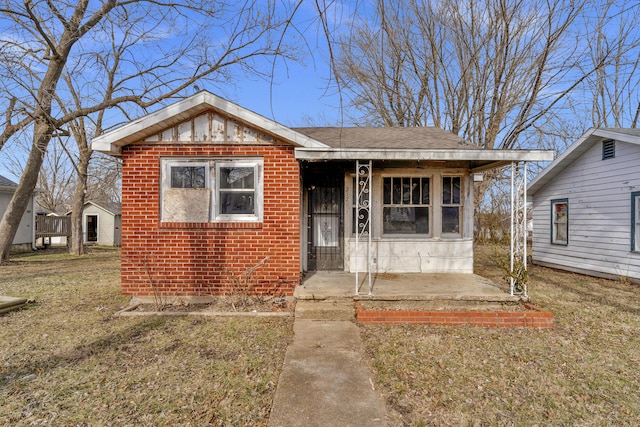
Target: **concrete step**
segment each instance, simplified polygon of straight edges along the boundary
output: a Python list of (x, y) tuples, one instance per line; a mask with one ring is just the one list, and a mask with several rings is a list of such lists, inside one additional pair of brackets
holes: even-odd
[(337, 321), (342, 320), (346, 320), (350, 321), (355, 320), (355, 307), (352, 300), (344, 299), (329, 299), (327, 300), (299, 300), (296, 302), (295, 315), (295, 319), (324, 320), (332, 320)]

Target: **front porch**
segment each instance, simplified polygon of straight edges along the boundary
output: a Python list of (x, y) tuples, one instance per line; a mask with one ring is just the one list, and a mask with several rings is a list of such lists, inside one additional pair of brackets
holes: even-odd
[(352, 299), (356, 300), (387, 301), (430, 301), (443, 303), (447, 302), (458, 305), (467, 301), (471, 305), (481, 303), (512, 303), (525, 301), (528, 299), (521, 295), (512, 295), (506, 290), (501, 289), (497, 284), (486, 278), (473, 274), (460, 274), (380, 273), (372, 275), (372, 292), (369, 296), (368, 276), (362, 273), (358, 275), (359, 285), (359, 291), (356, 296), (356, 274), (342, 271), (319, 271), (307, 273), (300, 286), (295, 287), (294, 297), (299, 300)]
[(509, 327), (552, 328), (554, 323), (553, 314), (529, 304), (527, 296), (510, 294), (488, 279), (474, 274), (396, 274), (382, 273), (372, 278), (372, 293), (368, 293), (368, 277), (359, 276), (360, 292), (355, 293), (355, 274), (344, 272), (316, 272), (308, 275), (294, 291), (296, 302), (296, 318), (323, 320), (355, 320), (360, 323), (375, 324), (417, 324), (447, 326)]

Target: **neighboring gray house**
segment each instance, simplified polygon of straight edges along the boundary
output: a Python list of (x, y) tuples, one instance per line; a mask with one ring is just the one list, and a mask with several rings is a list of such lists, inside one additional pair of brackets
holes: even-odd
[(105, 203), (99, 204), (89, 201), (85, 203), (83, 211), (83, 221), (84, 243), (87, 244), (107, 246), (120, 246), (121, 242), (121, 205), (117, 203)]
[(617, 129), (591, 128), (529, 184), (528, 195), (533, 204), (533, 263), (596, 276), (611, 278), (627, 277), (634, 281), (640, 281), (640, 129)]
[[(33, 249), (35, 239), (34, 200), (34, 196), (32, 196), (19, 225), (19, 227), (13, 241), (13, 249), (18, 250), (29, 250)], [(0, 218), (3, 216), (14, 193), (17, 187), (16, 183), (0, 175)]]

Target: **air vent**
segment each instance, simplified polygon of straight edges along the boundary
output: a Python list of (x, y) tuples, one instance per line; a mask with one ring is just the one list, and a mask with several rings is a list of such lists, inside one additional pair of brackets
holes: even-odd
[(602, 158), (603, 160), (613, 158), (615, 158), (615, 140), (611, 139), (607, 139), (609, 140), (604, 140), (602, 143)]

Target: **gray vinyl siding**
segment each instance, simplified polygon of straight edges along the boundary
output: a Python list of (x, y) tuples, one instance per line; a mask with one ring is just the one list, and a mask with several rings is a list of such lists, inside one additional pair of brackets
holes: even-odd
[[(615, 158), (602, 160), (602, 144), (597, 143), (556, 176), (554, 180), (533, 195), (533, 247), (532, 256), (534, 263), (546, 264), (580, 272), (609, 276), (625, 276), (640, 280), (640, 253), (631, 252), (631, 192), (640, 191), (640, 146), (616, 141)], [(550, 200), (568, 198), (569, 219), (568, 230), (568, 246), (550, 244), (551, 209)]]

